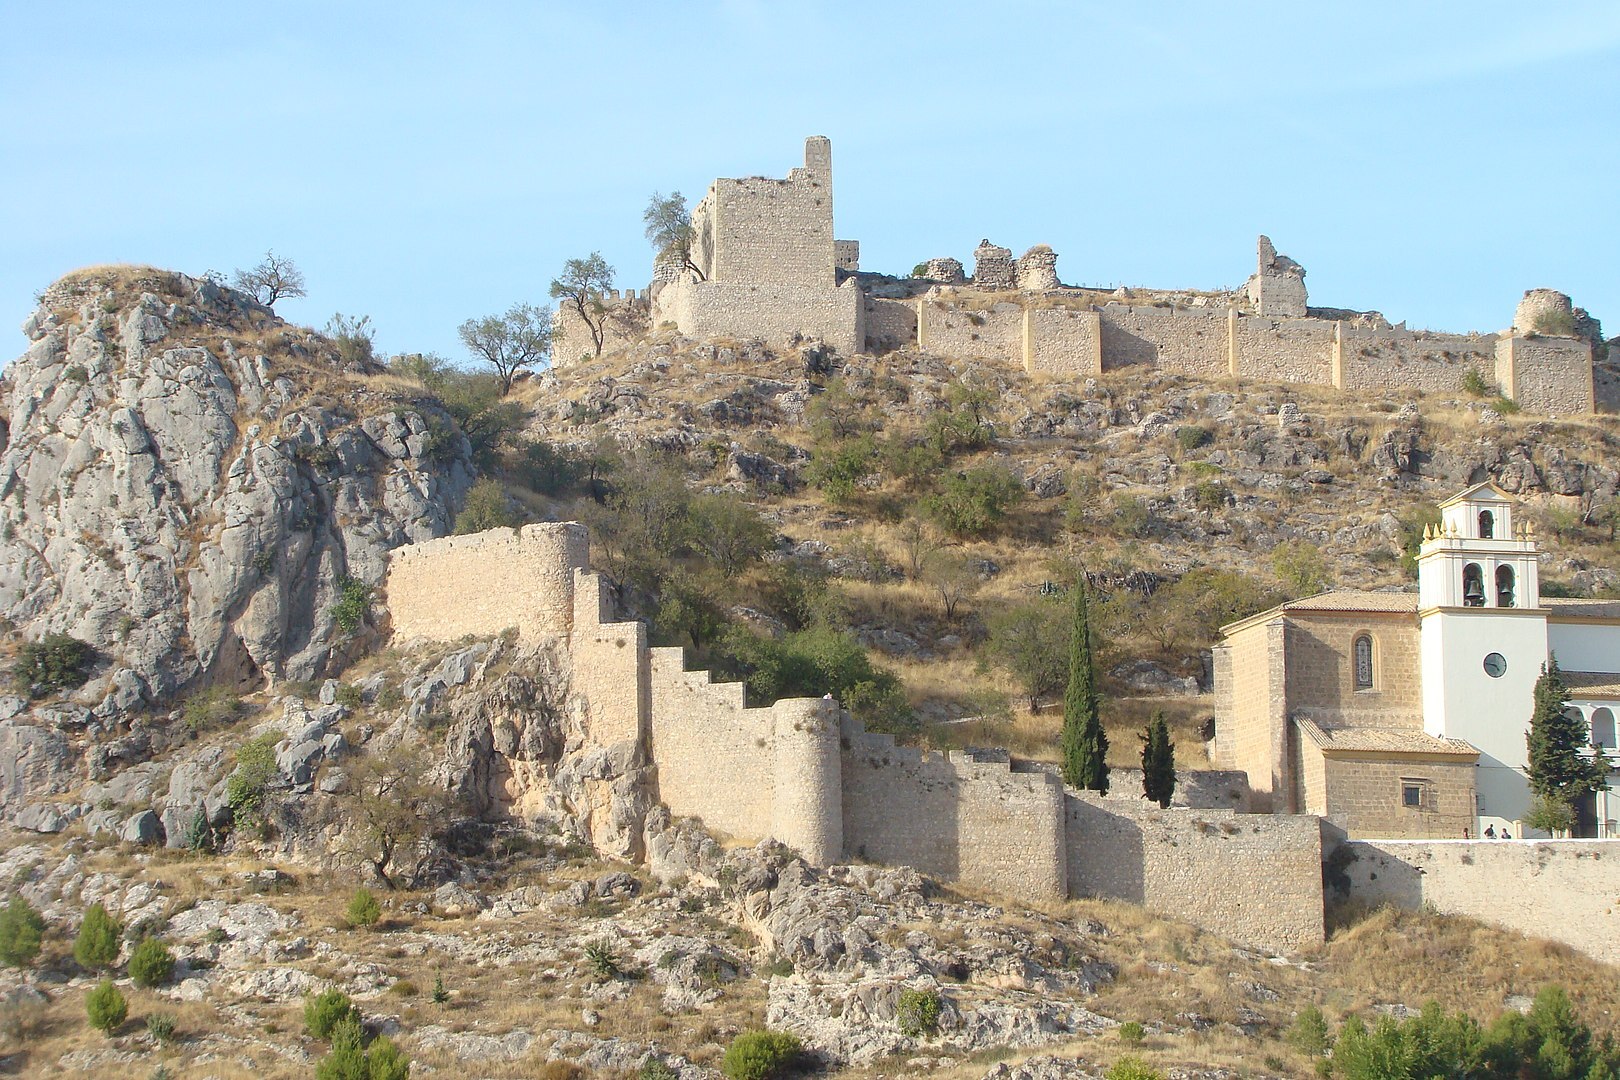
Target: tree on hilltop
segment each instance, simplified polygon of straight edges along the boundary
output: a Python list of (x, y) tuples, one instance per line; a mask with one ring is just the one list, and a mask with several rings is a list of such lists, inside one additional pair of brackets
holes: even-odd
[(695, 274), (701, 282), (707, 277), (692, 259), (693, 226), (684, 196), (678, 192), (672, 192), (667, 198), (656, 192), (651, 197), (643, 215), (646, 237), (655, 249), (658, 261), (676, 263)]
[(1528, 772), (1532, 792), (1548, 803), (1571, 807), (1580, 796), (1602, 789), (1608, 781), (1608, 763), (1600, 749), (1589, 756), (1582, 752), (1591, 746), (1590, 734), (1585, 721), (1576, 710), (1566, 710), (1569, 693), (1554, 655), (1544, 664), (1534, 689), (1532, 718), (1527, 732)]
[(1158, 803), (1161, 808), (1167, 809), (1171, 804), (1177, 781), (1174, 758), (1174, 744), (1170, 738), (1166, 720), (1162, 711), (1155, 711), (1146, 730), (1141, 736), (1142, 744), (1143, 793), (1145, 797)]
[(596, 251), (585, 259), (571, 259), (566, 262), (562, 273), (551, 281), (549, 291), (551, 297), (572, 308), (587, 328), (592, 340), (595, 355), (600, 356), (604, 342), (604, 328), (609, 312), (603, 296), (614, 284), (614, 270)]
[(233, 281), (235, 288), (252, 296), (260, 303), (270, 308), (280, 299), (287, 297), (303, 297), (307, 295), (304, 275), (291, 260), (276, 256), (272, 249), (259, 264), (247, 270), (235, 270)]
[[(458, 333), (465, 347), (478, 359), (494, 367), (502, 398), (507, 395), (519, 373), (544, 363), (549, 357), (552, 340), (552, 328), (549, 313), (533, 305), (515, 304), (503, 314), (467, 320), (459, 326)], [(554, 281), (552, 296), (557, 295)]]
[(1077, 578), (1074, 588), (1073, 620), (1069, 644), (1069, 676), (1064, 703), (1064, 718), (1061, 736), (1062, 761), (1061, 770), (1064, 781), (1071, 786), (1106, 794), (1108, 789), (1108, 768), (1105, 760), (1109, 743), (1101, 723), (1097, 683), (1089, 625), (1086, 580)]

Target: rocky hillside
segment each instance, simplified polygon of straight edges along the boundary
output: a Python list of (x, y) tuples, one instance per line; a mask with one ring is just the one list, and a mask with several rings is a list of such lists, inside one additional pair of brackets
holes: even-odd
[(97, 653), (96, 677), (75, 697), (104, 720), (202, 683), (253, 689), (274, 678), (308, 679), (326, 671), (343, 641), (331, 611), (345, 579), (378, 583), (389, 547), (446, 533), (471, 477), (465, 443), (435, 406), (378, 387), (368, 349), (355, 350), (285, 323), (250, 298), (215, 283), (164, 271), (117, 267), (77, 272), (46, 289), (24, 328), (32, 343), (3, 373), (5, 446), (0, 469), (0, 614), (29, 639), (59, 631), (91, 644)]

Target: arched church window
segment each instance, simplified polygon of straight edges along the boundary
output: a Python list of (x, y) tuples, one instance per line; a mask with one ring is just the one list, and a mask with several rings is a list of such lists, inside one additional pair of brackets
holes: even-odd
[(1515, 574), (1512, 567), (1504, 565), (1497, 568), (1496, 573), (1497, 606), (1507, 608), (1515, 607)]
[(1615, 719), (1612, 710), (1606, 707), (1594, 709), (1591, 719), (1591, 739), (1594, 744), (1607, 749), (1617, 749)]
[(1463, 602), (1466, 607), (1484, 607), (1486, 599), (1483, 584), (1483, 575), (1479, 564), (1468, 563), (1463, 570)]
[(1492, 539), (1494, 535), (1494, 516), (1491, 510), (1481, 510), (1478, 516), (1479, 539)]
[(1365, 690), (1372, 689), (1374, 684), (1373, 665), (1373, 644), (1369, 635), (1363, 634), (1356, 637), (1353, 644), (1354, 673), (1356, 690)]

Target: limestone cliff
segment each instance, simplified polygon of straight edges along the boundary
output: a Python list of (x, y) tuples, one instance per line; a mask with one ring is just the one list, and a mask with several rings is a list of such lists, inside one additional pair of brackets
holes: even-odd
[(317, 334), (287, 324), (250, 298), (207, 280), (156, 270), (116, 266), (78, 272), (50, 286), (23, 327), (32, 344), (4, 373), (5, 443), (0, 465), (0, 613), (29, 639), (55, 630), (88, 641), (100, 654), (95, 677), (77, 697), (107, 717), (204, 682), (252, 688), (274, 678), (307, 679), (322, 673), (341, 640), (331, 609), (343, 579), (378, 582), (390, 547), (443, 534), (471, 477), (466, 444), (440, 410), (375, 385), (378, 369)]

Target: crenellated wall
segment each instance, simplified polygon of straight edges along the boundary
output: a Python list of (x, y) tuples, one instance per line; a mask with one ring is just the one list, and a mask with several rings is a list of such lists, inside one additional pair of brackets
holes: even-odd
[[(933, 752), (897, 746), (892, 736), (868, 733), (830, 698), (782, 699), (768, 707), (748, 708), (742, 683), (714, 683), (707, 671), (685, 671), (683, 649), (648, 647), (643, 623), (614, 621), (613, 590), (589, 565), (587, 533), (578, 523), (551, 523), (436, 540), (398, 550), (391, 561), (386, 594), (396, 638), (447, 642), (515, 630), (523, 640), (567, 645), (571, 701), (586, 717), (586, 738), (626, 766), (651, 765), (651, 793), (677, 815), (693, 817), (737, 842), (781, 841), (818, 866), (849, 858), (914, 865), (925, 872), (1034, 903), (1052, 903), (1076, 894), (1127, 899), (1259, 947), (1287, 949), (1321, 938), (1319, 842), (1292, 819), (1156, 808), (1133, 798), (1094, 800), (1066, 789), (1050, 766), (1013, 761), (1002, 751)], [(1224, 888), (1218, 883), (1235, 872), (1264, 884), (1269, 915), (1257, 909), (1253, 891)], [(624, 833), (624, 822), (602, 822), (604, 832)], [(1315, 923), (1301, 909), (1317, 902)]]
[(742, 682), (712, 683), (708, 671), (685, 671), (683, 648), (657, 648), (651, 657), (651, 759), (657, 768), (659, 800), (677, 814), (701, 819), (706, 826), (746, 843), (772, 837), (792, 847), (815, 865), (829, 865), (841, 858), (843, 847), (839, 770), (839, 708), (831, 699), (784, 699), (767, 708), (746, 708)]

